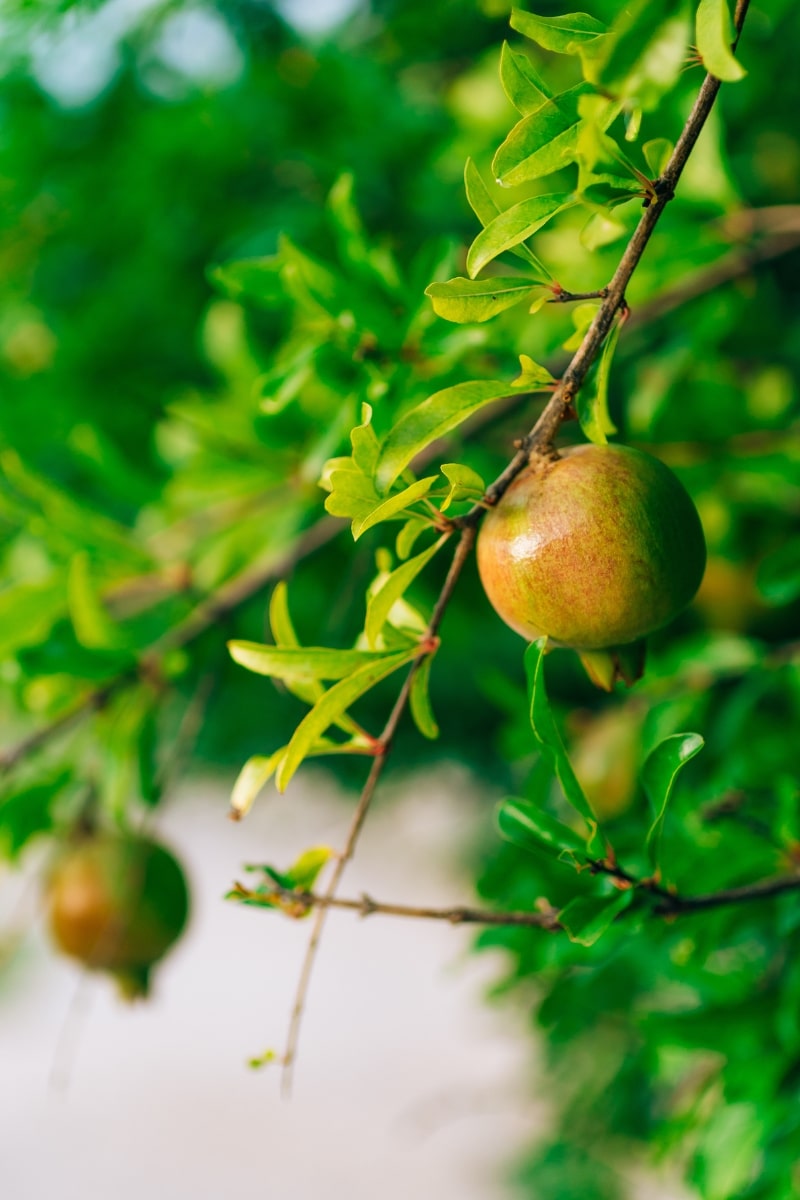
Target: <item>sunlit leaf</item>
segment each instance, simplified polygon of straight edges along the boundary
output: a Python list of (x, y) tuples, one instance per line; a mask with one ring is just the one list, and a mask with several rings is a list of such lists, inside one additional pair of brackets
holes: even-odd
[(520, 375), (513, 381), (515, 386), (524, 387), (534, 390), (538, 388), (544, 389), (557, 382), (551, 373), (543, 366), (537, 363), (526, 354), (521, 354), (519, 358), (520, 364)]
[(413, 504), (425, 497), (440, 477), (434, 475), (416, 481), (401, 491), (382, 501), (369, 511), (354, 519), (352, 529), (354, 540), (358, 539), (365, 531), (384, 521), (394, 518), (403, 513)]
[(259, 793), (274, 774), (286, 748), (282, 747), (270, 756), (252, 756), (242, 767), (236, 780), (230, 798), (230, 814), (237, 820), (245, 816), (251, 809)]
[(507, 42), (503, 42), (500, 61), (500, 77), (503, 88), (510, 102), (523, 116), (528, 115), (553, 95), (552, 91), (537, 73), (527, 55), (514, 51)]
[(280, 647), (246, 641), (229, 641), (228, 648), (231, 656), (238, 664), (255, 673), (292, 682), (308, 682), (314, 680), (338, 680), (373, 663), (380, 661), (383, 655), (359, 650), (342, 650), (323, 648), (286, 646)]
[(119, 647), (125, 642), (122, 632), (109, 616), (101, 600), (92, 577), (89, 555), (82, 551), (73, 556), (68, 574), (67, 593), (70, 614), (77, 639), (86, 648), (114, 649)]
[(453, 503), (465, 500), (479, 500), (487, 489), (483, 478), (470, 468), (460, 463), (442, 464), (441, 471), (451, 485), (446, 497), (440, 504), (440, 511), (445, 512)]
[(510, 22), (512, 27), (544, 48), (557, 53), (572, 54), (577, 53), (590, 44), (607, 35), (608, 31), (607, 26), (592, 16), (581, 12), (549, 17), (542, 17), (514, 8), (511, 15)]
[(555, 215), (575, 202), (568, 194), (559, 193), (534, 197), (523, 201), (501, 213), (475, 238), (467, 255), (467, 267), (470, 277), (474, 278), (493, 259), (527, 239), (551, 220)]
[[(465, 165), (464, 180), (467, 199), (482, 226), (488, 226), (499, 214), (500, 209), (492, 197), (472, 159), (468, 158)], [(534, 269), (536, 278), (546, 281), (552, 278), (548, 269), (523, 242), (511, 248), (511, 252), (531, 265)]]
[(458, 277), (446, 282), (430, 284), (425, 293), (431, 300), (435, 312), (444, 319), (457, 323), (477, 323), (485, 321), (532, 296), (540, 285), (541, 281), (520, 276), (498, 277), (476, 280)]
[(330, 688), (307, 715), (297, 728), (278, 767), (276, 783), (279, 791), (283, 792), (316, 741), (353, 703), (384, 678), (413, 659), (419, 650), (414, 646), (405, 651), (387, 655), (370, 655), (368, 663)]
[(643, 155), (654, 180), (659, 179), (667, 165), (674, 149), (673, 143), (669, 139), (663, 138), (657, 138), (644, 143), (642, 150)]
[(495, 154), (492, 166), (495, 177), (506, 186), (513, 186), (548, 175), (575, 160), (579, 128), (579, 116), (578, 107), (580, 98), (587, 94), (587, 85), (581, 84), (546, 102), (515, 125)]
[(418, 555), (408, 560), (389, 574), (381, 588), (371, 597), (367, 609), (365, 625), (365, 632), (368, 644), (372, 647), (376, 647), (385, 622), (389, 619), (392, 607), (404, 594), (413, 581), (446, 542), (448, 537), (444, 536)]
[(315, 846), (304, 851), (285, 873), (292, 887), (302, 891), (310, 891), (313, 887), (324, 866), (329, 862), (333, 854), (333, 850), (327, 846)]
[(597, 367), (593, 388), (584, 387), (578, 394), (576, 407), (581, 428), (589, 440), (599, 445), (607, 444), (608, 436), (617, 431), (608, 410), (608, 389), (611, 364), (622, 324), (618, 319), (607, 337)]
[(475, 412), (495, 401), (514, 392), (514, 386), (504, 381), (486, 381), (460, 383), (439, 391), (405, 414), (389, 433), (382, 446), (376, 472), (376, 479), (379, 487), (386, 489), (419, 453), (434, 441), (455, 428)]
[(409, 697), (409, 706), (412, 717), (417, 727), (424, 737), (433, 740), (439, 737), (439, 728), (434, 716), (430, 701), (429, 687), (430, 675), (434, 656), (432, 652), (423, 659), (413, 679)]
[(697, 48), (706, 70), (720, 80), (727, 82), (736, 82), (745, 76), (746, 72), (731, 50), (734, 37), (733, 27), (727, 0), (700, 0), (696, 18), (696, 36)]

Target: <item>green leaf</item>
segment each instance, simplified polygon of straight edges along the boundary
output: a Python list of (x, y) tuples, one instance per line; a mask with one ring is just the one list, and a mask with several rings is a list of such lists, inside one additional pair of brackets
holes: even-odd
[(125, 640), (119, 629), (110, 618), (103, 605), (92, 578), (89, 557), (86, 552), (79, 552), (71, 558), (67, 584), (67, 595), (70, 614), (78, 643), (90, 649), (118, 649)]
[(388, 655), (368, 655), (370, 660), (362, 667), (330, 688), (301, 722), (295, 731), (278, 768), (276, 782), (279, 791), (283, 792), (301, 764), (311, 751), (318, 738), (360, 697), (387, 676), (413, 659), (419, 651), (415, 645), (404, 651)]
[(378, 486), (386, 490), (415, 457), (430, 444), (455, 428), (474, 413), (489, 404), (516, 391), (514, 386), (504, 381), (478, 381), (460, 383), (437, 392), (403, 416), (388, 434), (382, 446), (376, 472)]
[(501, 835), (524, 850), (545, 854), (551, 857), (559, 857), (565, 852), (586, 853), (586, 842), (576, 832), (553, 817), (540, 806), (525, 800), (513, 798), (502, 802), (497, 809), (497, 822)]
[(572, 308), (571, 317), (576, 331), (563, 344), (564, 349), (570, 351), (578, 350), (587, 331), (591, 325), (599, 309), (599, 304), (591, 302), (576, 305)]
[(513, 186), (545, 176), (576, 160), (579, 125), (578, 103), (581, 97), (587, 94), (587, 85), (579, 84), (545, 103), (532, 113), (518, 122), (498, 149), (493, 160), (492, 169), (498, 182), (505, 186)]
[[(464, 180), (467, 199), (482, 226), (487, 226), (496, 218), (500, 210), (488, 190), (472, 159), (468, 158), (465, 165)], [(537, 277), (544, 281), (550, 280), (553, 276), (526, 244), (522, 243), (510, 249), (512, 253), (529, 263), (537, 273)]]
[(6, 657), (23, 647), (36, 644), (46, 638), (53, 624), (64, 610), (66, 603), (65, 591), (63, 581), (51, 578), (44, 582), (13, 584), (0, 591), (0, 658)]
[(287, 747), (282, 747), (270, 756), (252, 756), (241, 769), (233, 787), (230, 800), (230, 811), (233, 818), (238, 821), (249, 812), (258, 794), (274, 774)]
[(281, 260), (279, 256), (267, 256), (234, 261), (216, 266), (207, 272), (208, 279), (215, 286), (233, 299), (240, 299), (244, 298), (255, 301), (267, 307), (272, 307), (285, 301), (285, 293), (280, 274)]
[(399, 492), (382, 501), (368, 511), (353, 520), (352, 529), (354, 541), (358, 539), (365, 531), (384, 521), (395, 518), (413, 504), (426, 496), (438, 479), (438, 474), (418, 480)]
[[(269, 614), (270, 627), (277, 647), (301, 647), (291, 619), (288, 604), (288, 589), (285, 581), (280, 581), (274, 588), (270, 599)], [(323, 685), (318, 679), (310, 682), (283, 679), (284, 684), (290, 692), (309, 705), (313, 705), (321, 696), (325, 690)], [(337, 724), (346, 733), (358, 735), (360, 730), (349, 718), (343, 717)]]
[(800, 539), (793, 538), (778, 550), (763, 560), (759, 566), (756, 578), (756, 583), (758, 590), (765, 600), (774, 605), (782, 605), (790, 603), (800, 595)]
[(445, 512), (453, 503), (465, 500), (479, 500), (487, 489), (483, 478), (470, 468), (460, 463), (442, 464), (441, 471), (451, 485), (447, 495), (440, 505), (440, 511)]
[(401, 561), (408, 558), (418, 537), (425, 531), (431, 528), (431, 522), (428, 518), (413, 516), (403, 526), (397, 536), (395, 547), (397, 556)]
[(367, 607), (365, 626), (365, 634), (370, 647), (376, 647), (383, 627), (389, 617), (392, 607), (404, 594), (413, 581), (445, 543), (449, 535), (445, 535), (417, 556), (405, 562), (390, 574), (382, 586), (371, 598)]
[(328, 460), (319, 485), (328, 489), (330, 493), (325, 502), (325, 510), (332, 515), (357, 520), (369, 514), (381, 500), (372, 481), (355, 465), (352, 458)]
[(0, 858), (6, 858), (13, 861), (32, 838), (54, 828), (54, 806), (71, 778), (69, 772), (65, 771), (34, 783), (9, 790), (7, 784), (4, 790), (5, 794), (0, 799)]
[(355, 465), (368, 477), (373, 476), (379, 449), (379, 441), (371, 423), (372, 415), (372, 407), (365, 403), (362, 407), (362, 424), (353, 427), (350, 434), (352, 450), (352, 458)]
[(667, 165), (674, 149), (674, 144), (667, 138), (655, 138), (643, 144), (642, 149), (643, 155), (654, 180), (659, 179)]
[(317, 680), (339, 680), (382, 659), (383, 655), (359, 650), (343, 650), (310, 647), (274, 646), (253, 642), (236, 640), (228, 642), (228, 649), (234, 661), (252, 672), (294, 683), (305, 683)]
[(585, 819), (590, 834), (587, 851), (590, 857), (604, 857), (605, 846), (591, 808), (577, 779), (568, 757), (550, 707), (545, 685), (544, 670), (544, 660), (547, 638), (541, 638), (530, 646), (525, 654), (525, 667), (528, 680), (530, 700), (530, 720), (535, 737), (558, 779), (567, 802)]
[(515, 29), (544, 48), (557, 53), (570, 54), (577, 54), (589, 44), (594, 43), (608, 34), (608, 27), (589, 14), (575, 13), (552, 17), (542, 17), (514, 8), (511, 13), (510, 24)]
[(622, 324), (619, 318), (606, 338), (599, 362), (594, 383), (593, 393), (584, 387), (577, 395), (577, 409), (580, 426), (587, 438), (594, 443), (600, 445), (607, 445), (608, 435), (617, 432), (608, 410), (608, 389), (611, 364)]
[(647, 845), (653, 867), (657, 869), (662, 829), (667, 806), (679, 772), (704, 747), (704, 739), (698, 733), (678, 733), (665, 738), (649, 755), (642, 768), (642, 784), (656, 815), (647, 836)]
[(567, 193), (557, 193), (533, 197), (513, 206), (500, 214), (475, 238), (467, 254), (467, 269), (472, 280), (493, 259), (524, 241), (550, 221), (552, 217), (575, 202)]
[(515, 386), (527, 388), (531, 390), (545, 389), (557, 381), (545, 367), (537, 363), (526, 354), (521, 354), (519, 358), (520, 364), (520, 375), (513, 381)]
[(289, 882), (289, 886), (302, 891), (311, 891), (321, 871), (331, 858), (334, 852), (327, 846), (318, 846), (310, 848), (303, 852), (287, 871), (285, 875)]
[(412, 717), (417, 727), (424, 737), (434, 740), (439, 736), (439, 729), (431, 707), (429, 691), (429, 682), (434, 653), (430, 653), (423, 659), (413, 679), (409, 697), (409, 706)]
[(536, 110), (545, 101), (552, 98), (552, 92), (538, 74), (527, 55), (515, 52), (505, 40), (501, 48), (500, 69), (500, 80), (506, 95), (513, 106), (524, 116)]
[(696, 41), (699, 54), (707, 71), (720, 80), (727, 82), (737, 82), (745, 76), (746, 72), (732, 52), (734, 33), (727, 0), (700, 0), (696, 18)]
[(595, 897), (578, 897), (569, 902), (559, 914), (558, 919), (563, 926), (571, 942), (587, 947), (593, 946), (603, 935), (621, 913), (631, 905), (635, 897), (635, 891), (631, 888), (619, 892), (610, 899)]
[(446, 282), (430, 284), (424, 293), (431, 299), (434, 310), (440, 317), (455, 323), (479, 323), (490, 319), (499, 313), (531, 297), (542, 282), (521, 276), (503, 277), (498, 276), (482, 280), (476, 280), (457, 277)]

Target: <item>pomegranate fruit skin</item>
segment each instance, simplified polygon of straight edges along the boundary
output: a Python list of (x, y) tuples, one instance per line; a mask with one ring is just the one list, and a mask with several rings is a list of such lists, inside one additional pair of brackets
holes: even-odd
[(182, 932), (188, 917), (188, 888), (180, 864), (164, 846), (145, 838), (112, 832), (100, 832), (82, 838), (67, 848), (55, 865), (46, 886), (50, 930), (56, 946), (91, 969), (103, 970), (139, 981), (141, 986), (130, 991), (146, 992), (148, 968), (166, 953)]
[(702, 581), (706, 556), (702, 526), (692, 500), (673, 472), (653, 456), (626, 446), (585, 444), (567, 448), (557, 459), (537, 458), (515, 479), (499, 502), (483, 519), (477, 542), (477, 564), (485, 593), (499, 616), (528, 641), (547, 635), (554, 643), (580, 650), (596, 650), (627, 645), (664, 626), (688, 605)]

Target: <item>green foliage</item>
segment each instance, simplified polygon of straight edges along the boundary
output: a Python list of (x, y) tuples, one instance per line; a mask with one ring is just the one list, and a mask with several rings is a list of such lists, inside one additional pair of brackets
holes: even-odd
[[(161, 9), (125, 37), (119, 73), (92, 101), (66, 109), (29, 72), (31, 25), (21, 18), (4, 45), (0, 318), (0, 545), (6, 582), (0, 594), (0, 666), (6, 750), (50, 725), (59, 732), (8, 763), (0, 805), (0, 848), (16, 863), (35, 839), (62, 841), (92, 806), (128, 827), (161, 801), (184, 758), (239, 770), (230, 805), (240, 818), (274, 781), (285, 788), (306, 759), (319, 757), (350, 784), (361, 781), (397, 692), (413, 665), (408, 722), (400, 729), (404, 764), (457, 756), (511, 797), (498, 810), (500, 834), (481, 849), (479, 889), (492, 906), (532, 911), (546, 899), (565, 930), (491, 930), (480, 942), (506, 951), (505, 1001), (530, 1005), (546, 1045), (551, 1124), (520, 1173), (527, 1196), (589, 1199), (622, 1194), (620, 1159), (658, 1155), (704, 1199), (783, 1200), (796, 1167), (800, 983), (797, 893), (664, 918), (659, 887), (689, 897), (796, 872), (800, 834), (794, 730), (800, 718), (798, 515), (800, 320), (791, 224), (800, 160), (795, 6), (753, 4), (736, 57), (726, 3), (597, 0), (589, 14), (513, 11), (510, 27), (478, 8), (398, 0), (351, 24), (339, 44), (306, 45), (265, 8), (220, 8), (245, 53), (237, 79), (199, 86), (156, 58)], [(599, 308), (555, 303), (563, 289), (594, 294), (608, 285), (631, 230), (655, 192), (702, 79), (691, 48), (726, 86), (627, 291), (633, 319), (616, 323), (561, 438), (640, 443), (678, 472), (701, 510), (710, 569), (693, 608), (651, 642), (646, 678), (631, 691), (600, 696), (561, 650), (527, 652), (530, 694), (524, 695), (521, 642), (495, 618), (467, 568), (435, 642), (426, 632), (456, 542), (453, 529), (504, 468)], [(256, 869), (288, 891), (312, 887), (330, 852), (316, 848), (287, 871)], [(625, 747), (599, 762), (595, 734), (611, 716), (626, 733)]]

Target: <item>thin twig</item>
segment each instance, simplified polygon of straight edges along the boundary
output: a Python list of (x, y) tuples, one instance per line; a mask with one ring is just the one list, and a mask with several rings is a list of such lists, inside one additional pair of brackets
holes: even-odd
[(292, 908), (292, 916), (300, 915), (313, 909), (352, 911), (363, 917), (382, 915), (447, 922), (453, 925), (467, 924), (500, 927), (527, 927), (555, 931), (562, 928), (558, 920), (558, 910), (543, 902), (541, 909), (534, 911), (494, 911), (465, 906), (435, 907), (381, 902), (364, 893), (360, 898), (341, 898), (331, 895), (297, 891), (272, 886), (266, 891), (249, 889), (238, 883), (234, 887), (234, 896), (251, 905), (275, 909), (275, 900), (286, 901)]
[[(460, 574), (474, 543), (476, 533), (474, 528), (465, 528), (461, 534), (451, 564), (421, 646), (421, 652), (411, 665), (379, 740), (381, 751), (374, 759), (348, 830), (344, 848), (337, 859), (324, 895), (325, 901), (332, 901), (348, 863), (353, 855), (377, 786), (384, 769), (396, 732), (408, 701), (415, 676), (428, 653), (435, 647), (441, 621)], [(323, 905), (317, 909), (299, 978), (287, 1035), (286, 1048), (283, 1056), (282, 1093), (290, 1096), (293, 1078), (293, 1069), (307, 994), (328, 909)]]
[[(446, 922), (453, 925), (470, 924), (491, 927), (512, 927), (537, 928), (549, 931), (563, 930), (559, 910), (543, 900), (540, 907), (531, 911), (504, 911), (481, 909), (462, 905), (435, 907), (378, 901), (366, 893), (357, 898), (341, 898), (328, 893), (317, 893), (283, 888), (271, 882), (267, 889), (250, 889), (237, 882), (234, 889), (235, 897), (251, 905), (274, 909), (284, 902), (291, 907), (291, 915), (296, 918), (311, 910), (326, 912), (332, 909), (353, 912), (363, 917), (380, 915)], [(695, 896), (672, 893), (653, 885), (651, 880), (636, 880), (626, 872), (610, 872), (640, 892), (664, 898), (650, 909), (652, 915), (673, 917), (690, 915), (715, 908), (773, 898), (783, 894), (800, 890), (800, 874), (782, 876), (748, 885)]]
[[(428, 653), (461, 572), (474, 543), (478, 526), (488, 505), (496, 504), (515, 478), (525, 468), (532, 454), (554, 455), (553, 442), (619, 311), (626, 309), (625, 290), (667, 203), (673, 198), (680, 175), (706, 121), (720, 87), (720, 81), (707, 75), (667, 166), (655, 189), (657, 197), (645, 210), (625, 250), (597, 314), (544, 409), (512, 460), (487, 490), (481, 502), (453, 524), (461, 528), (461, 536), (418, 657), (414, 661), (379, 740), (384, 751), (375, 759), (352, 818), (343, 850), (336, 863), (324, 895), (325, 903), (315, 911), (314, 923), (302, 967), (291, 1016), (283, 1062), (282, 1091), (290, 1095), (299, 1034), (310, 981), (328, 909), (355, 848), (408, 698), (415, 674)], [(749, 0), (738, 0), (735, 19), (737, 35), (741, 30)]]

